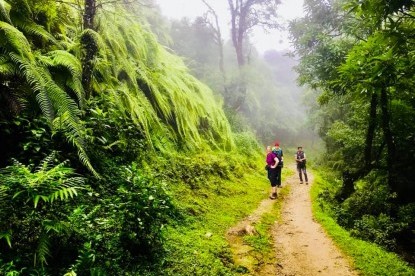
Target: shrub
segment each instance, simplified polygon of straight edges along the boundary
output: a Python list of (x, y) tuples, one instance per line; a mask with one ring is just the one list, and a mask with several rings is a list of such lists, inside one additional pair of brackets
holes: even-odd
[[(95, 193), (88, 205), (78, 208), (71, 217), (71, 221), (79, 230), (79, 234), (85, 242), (82, 248), (79, 252), (77, 260), (72, 265), (71, 270), (82, 275), (92, 270), (102, 271), (111, 275), (123, 275), (134, 270), (138, 266), (157, 264), (157, 260), (163, 253), (162, 243), (163, 239), (162, 230), (170, 218), (174, 218), (178, 216), (167, 192), (164, 183), (155, 177), (147, 176), (139, 169), (136, 163), (132, 163), (129, 167), (124, 167), (118, 171), (124, 173), (114, 176), (113, 183), (118, 183), (118, 187), (102, 195)], [(96, 200), (95, 206), (91, 203)]]
[(394, 195), (390, 193), (389, 187), (380, 179), (376, 181), (360, 181), (357, 185), (358, 187), (354, 193), (340, 205), (337, 214), (337, 219), (340, 224), (348, 228), (352, 228), (355, 220), (360, 218), (365, 215), (370, 215), (377, 216), (381, 214), (389, 214), (392, 206), (390, 202)]
[(19, 270), (25, 268), (27, 273), (41, 274), (46, 273), (44, 267), (48, 259), (52, 259), (64, 240), (74, 232), (72, 225), (68, 222), (67, 217), (73, 208), (68, 202), (77, 195), (79, 190), (84, 188), (84, 179), (74, 175), (73, 169), (66, 167), (65, 163), (54, 165), (54, 155), (52, 154), (43, 160), (39, 166), (27, 166), (16, 161), (13, 165), (0, 170), (0, 248), (4, 262), (2, 265), (11, 269), (15, 267)]
[(364, 215), (361, 219), (356, 221), (353, 228), (350, 232), (355, 236), (361, 238), (365, 240), (374, 242), (380, 245), (389, 250), (393, 250), (396, 249), (396, 235), (406, 227), (407, 227), (407, 223), (397, 222), (386, 214), (381, 213), (381, 214), (377, 216), (369, 215)]

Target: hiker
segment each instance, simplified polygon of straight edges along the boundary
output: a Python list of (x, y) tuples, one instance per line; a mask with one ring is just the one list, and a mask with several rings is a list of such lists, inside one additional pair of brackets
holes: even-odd
[(275, 145), (276, 146), (272, 148), (273, 154), (274, 152), (279, 160), (279, 162), (277, 168), (278, 180), (277, 187), (281, 188), (282, 187), (281, 182), (282, 178), (281, 177), (281, 173), (283, 166), (283, 152), (281, 148), (280, 147), (279, 142), (276, 142)]
[(270, 199), (276, 199), (277, 197), (277, 191), (276, 187), (278, 182), (278, 178), (277, 167), (279, 162), (278, 158), (275, 153), (272, 152), (272, 150), (271, 146), (267, 146), (267, 150), (266, 148), (267, 154), (266, 159), (268, 174), (268, 179), (270, 180), (271, 188), (271, 192)]
[(308, 179), (306, 169), (306, 156), (303, 150), (302, 151), (302, 146), (300, 146), (299, 145), (298, 150), (295, 156), (295, 159), (297, 163), (297, 168), (299, 175), (300, 180), (300, 184), (303, 184), (303, 181), (302, 174), (304, 174), (304, 178), (307, 185), (308, 185)]

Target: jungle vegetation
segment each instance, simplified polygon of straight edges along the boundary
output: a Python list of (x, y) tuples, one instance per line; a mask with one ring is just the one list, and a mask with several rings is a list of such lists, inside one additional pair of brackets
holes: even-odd
[(333, 218), (343, 227), (350, 231), (353, 236), (376, 243), (387, 249), (398, 253), (414, 264), (415, 234), (415, 182), (412, 176), (415, 164), (412, 160), (414, 155), (415, 129), (413, 125), (415, 81), (414, 69), (415, 41), (414, 31), (415, 23), (415, 1), (388, 1), (378, 0), (356, 1), (341, 0), (323, 1), (305, 0), (306, 17), (291, 22), (290, 30), (295, 47), (295, 54), (301, 58), (297, 68), (300, 83), (314, 89), (315, 104), (310, 109), (314, 124), (325, 144), (326, 150), (319, 163), (329, 169), (326, 176), (334, 186), (321, 191), (319, 197), (327, 206)]
[[(250, 42), (248, 32), (241, 40), (243, 44), (223, 40), (210, 14), (191, 20), (169, 21), (163, 18), (152, 0), (131, 1), (75, 0), (0, 0), (0, 274), (11, 275), (235, 275), (243, 273), (243, 268), (234, 266), (226, 240), (222, 236), (226, 229), (251, 211), (261, 199), (264, 185), (262, 146), (277, 139), (289, 147), (303, 142), (310, 146), (316, 130), (324, 142), (326, 151), (312, 165), (324, 175), (326, 185), (316, 198), (337, 223), (358, 238), (376, 243), (414, 263), (415, 196), (413, 182), (414, 128), (412, 121), (414, 113), (414, 1), (356, 0), (305, 1), (306, 16), (291, 23), (290, 27), (298, 63), (288, 58), (286, 54), (271, 50), (261, 55)], [(287, 74), (287, 67), (296, 66), (303, 89), (298, 88), (292, 75)], [(280, 1), (264, 1), (265, 8)]]
[[(253, 156), (259, 156), (260, 147), (250, 133), (233, 133), (223, 110), (220, 98), (215, 97), (210, 88), (191, 75), (181, 59), (159, 44), (156, 37), (139, 18), (139, 13), (128, 13), (142, 9), (139, 2), (76, 1), (28, 0), (0, 0), (0, 145), (0, 252), (0, 271), (9, 275), (90, 275), (120, 275), (147, 270), (163, 252), (162, 230), (168, 221), (178, 220), (183, 214), (178, 211), (180, 207), (167, 191), (166, 183), (186, 183), (190, 190), (211, 175), (226, 177), (236, 166), (254, 166)], [(230, 155), (235, 146), (244, 146), (243, 163)], [(209, 157), (217, 150), (217, 158)]]

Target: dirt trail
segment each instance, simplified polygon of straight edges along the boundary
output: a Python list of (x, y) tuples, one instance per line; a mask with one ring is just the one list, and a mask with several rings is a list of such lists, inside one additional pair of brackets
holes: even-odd
[[(253, 275), (309, 276), (319, 275), (326, 276), (338, 275), (339, 276), (358, 275), (350, 265), (348, 261), (328, 237), (320, 225), (312, 219), (311, 202), (309, 190), (313, 182), (313, 176), (308, 172), (310, 185), (300, 184), (298, 178), (297, 174), (283, 180), (283, 186), (290, 185), (291, 187), (290, 193), (283, 199), (282, 219), (281, 223), (276, 222), (272, 230), (275, 245), (276, 257), (273, 263), (266, 264), (259, 268), (259, 271), (253, 272), (250, 270)], [(255, 232), (252, 226), (260, 219), (261, 215), (270, 211), (275, 201), (268, 199), (264, 199), (258, 208), (252, 215), (229, 230), (227, 236), (236, 259), (240, 264), (249, 263), (249, 248), (243, 244), (241, 236)]]

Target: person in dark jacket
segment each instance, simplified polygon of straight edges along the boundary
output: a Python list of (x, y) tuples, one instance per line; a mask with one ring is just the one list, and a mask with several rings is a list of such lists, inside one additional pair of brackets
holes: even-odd
[(306, 156), (302, 148), (302, 146), (300, 146), (299, 145), (298, 150), (295, 156), (295, 159), (297, 163), (297, 170), (299, 174), (300, 182), (300, 184), (303, 184), (303, 181), (302, 174), (304, 174), (304, 179), (307, 185), (308, 185), (308, 180), (306, 168)]

